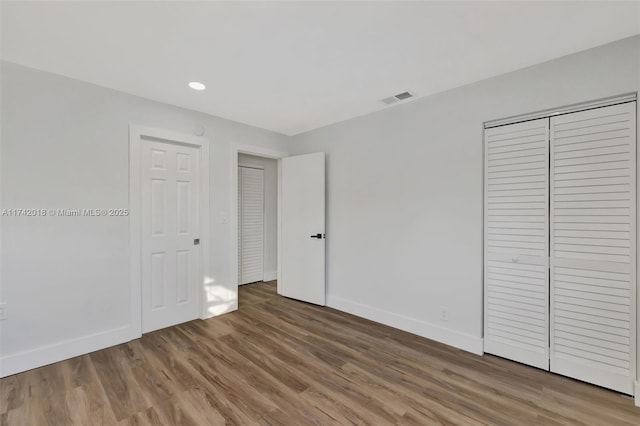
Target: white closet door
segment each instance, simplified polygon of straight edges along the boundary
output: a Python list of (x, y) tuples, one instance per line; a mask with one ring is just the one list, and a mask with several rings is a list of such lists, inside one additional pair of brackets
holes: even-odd
[(631, 394), (635, 368), (635, 285), (636, 279), (635, 252), (636, 108), (634, 102), (563, 115), (551, 118), (551, 168), (552, 178), (551, 203), (551, 371), (626, 393)]
[(485, 129), (485, 195), (484, 336), (484, 351), (540, 368), (549, 369), (548, 335), (548, 173), (549, 157), (548, 118)]
[(239, 167), (238, 171), (239, 195), (238, 217), (239, 231), (239, 254), (238, 258), (239, 268), (239, 284), (245, 284), (259, 281), (263, 281), (264, 219), (264, 170), (255, 168)]

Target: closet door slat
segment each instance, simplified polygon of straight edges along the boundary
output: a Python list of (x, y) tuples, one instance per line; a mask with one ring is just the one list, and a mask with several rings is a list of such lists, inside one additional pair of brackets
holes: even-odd
[(540, 368), (548, 369), (549, 363), (548, 333), (549, 329), (548, 257), (549, 237), (548, 221), (549, 205), (549, 120), (547, 118), (487, 129), (485, 133), (485, 242), (484, 295), (485, 299), (484, 320), (484, 351)]
[(550, 218), (551, 222), (550, 317), (550, 367), (551, 371), (629, 394), (633, 394), (633, 380), (636, 374), (636, 329), (636, 231), (636, 103), (631, 102), (622, 104), (552, 117), (550, 121), (551, 155), (551, 195)]

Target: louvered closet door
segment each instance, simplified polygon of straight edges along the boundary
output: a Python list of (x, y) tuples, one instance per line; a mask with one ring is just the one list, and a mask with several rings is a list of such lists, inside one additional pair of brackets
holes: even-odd
[(549, 122), (547, 118), (522, 123), (485, 129), (485, 246), (484, 291), (485, 305), (484, 338), (485, 352), (490, 353), (541, 368), (548, 369), (549, 361), (548, 336), (548, 190), (549, 142), (548, 134)]
[(239, 226), (239, 255), (238, 259), (239, 267), (239, 284), (245, 284), (263, 280), (264, 275), (263, 268), (264, 211), (264, 170), (239, 166), (239, 175), (238, 179), (239, 185), (239, 216), (238, 220)]
[(551, 121), (551, 170), (552, 175), (551, 210), (551, 371), (630, 394), (635, 373), (635, 183), (636, 107), (634, 102), (553, 117)]

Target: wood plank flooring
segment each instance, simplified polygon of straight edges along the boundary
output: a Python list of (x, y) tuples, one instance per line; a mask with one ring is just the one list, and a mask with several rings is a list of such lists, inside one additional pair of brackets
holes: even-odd
[(640, 425), (640, 408), (635, 408), (632, 399), (613, 392), (492, 356), (475, 356), (429, 340), (330, 309), (313, 306), (276, 296), (274, 282), (241, 286), (239, 311), (204, 321), (199, 320), (147, 334), (138, 340), (2, 379), (0, 383), (0, 425), (191, 425), (254, 424), (299, 425), (312, 424), (423, 425), (448, 424), (473, 425)]

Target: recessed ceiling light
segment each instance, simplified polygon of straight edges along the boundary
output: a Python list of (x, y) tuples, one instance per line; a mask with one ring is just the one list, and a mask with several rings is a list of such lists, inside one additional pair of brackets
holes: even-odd
[(197, 82), (190, 82), (189, 85), (189, 87), (195, 90), (201, 91), (206, 89), (206, 87), (203, 83)]

